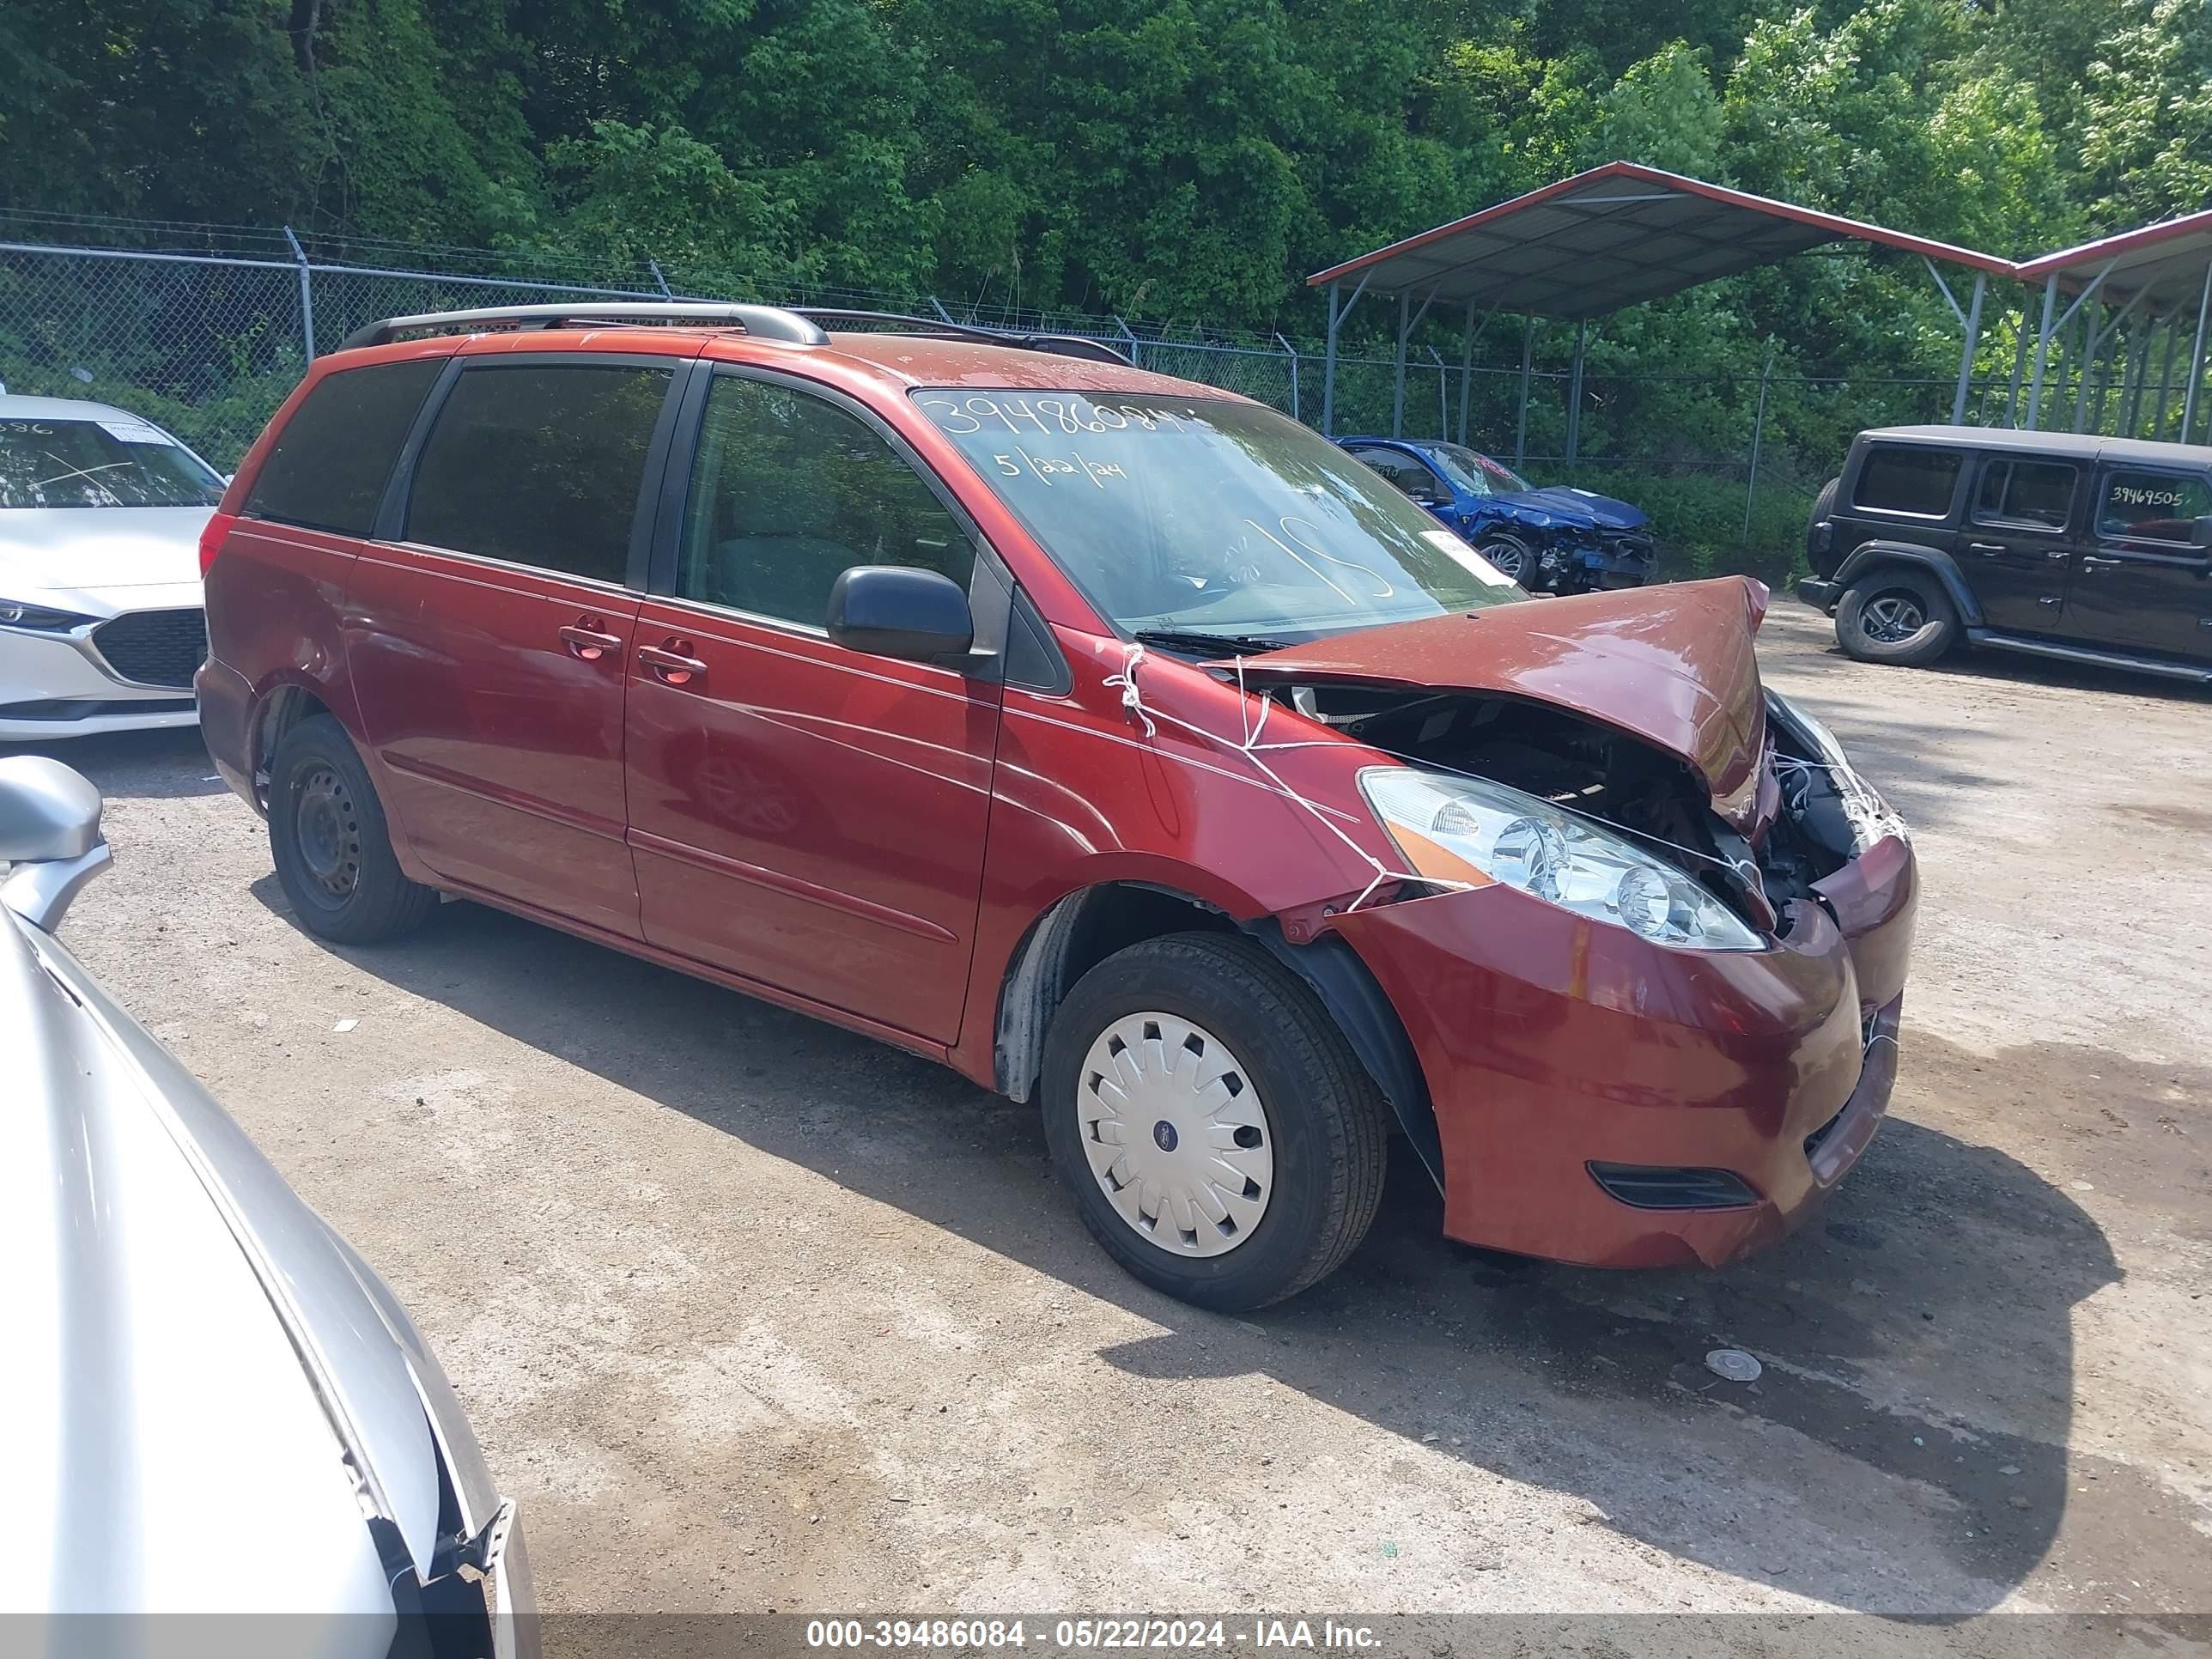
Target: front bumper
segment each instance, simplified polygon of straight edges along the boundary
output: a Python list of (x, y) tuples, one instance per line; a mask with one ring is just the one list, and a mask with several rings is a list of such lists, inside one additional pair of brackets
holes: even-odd
[(1840, 597), (1839, 585), (1826, 579), (1808, 576), (1799, 580), (1795, 585), (1794, 592), (1801, 600), (1825, 612), (1832, 611)]
[[(1887, 1110), (1917, 881), (1911, 848), (1890, 838), (1819, 884), (1826, 903), (1792, 906), (1788, 936), (1764, 952), (1704, 953), (1663, 950), (1617, 927), (1582, 921), (1504, 885), (1377, 907), (1348, 915), (1337, 924), (1396, 1006), (1428, 1083), (1444, 1162), (1445, 1233), (1469, 1243), (1594, 1267), (1719, 1266), (1776, 1239), (1804, 1218), (1857, 1161)], [(1723, 1170), (1743, 1183), (1745, 1202), (1650, 1209), (1623, 1201), (1599, 1182), (1592, 1164), (1696, 1177)], [(1679, 1186), (1694, 1201), (1697, 1182)]]
[(23, 742), (102, 732), (191, 726), (198, 719), (190, 685), (153, 685), (133, 683), (118, 677), (100, 654), (89, 628), (71, 634), (0, 628), (0, 741)]

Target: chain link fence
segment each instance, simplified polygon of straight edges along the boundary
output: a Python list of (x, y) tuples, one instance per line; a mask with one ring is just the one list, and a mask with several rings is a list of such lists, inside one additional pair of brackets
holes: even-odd
[[(0, 216), (0, 383), (11, 392), (89, 398), (130, 409), (172, 430), (221, 471), (232, 468), (315, 356), (335, 349), (353, 329), (387, 315), (581, 299), (730, 299), (908, 312), (945, 320), (1075, 333), (1116, 346), (1143, 368), (1249, 396), (1312, 425), (1321, 424), (1324, 355), (1318, 343), (1208, 330), (1141, 331), (1119, 319), (825, 289), (767, 290), (736, 274), (691, 268), (425, 248), (275, 233)], [(1341, 352), (1336, 367), (1333, 430), (1456, 438), (1519, 465), (1540, 483), (1567, 482), (1633, 499), (1651, 513), (1682, 574), (1725, 564), (1786, 577), (1811, 497), (1862, 426), (1949, 418), (1949, 379), (1822, 380), (1735, 372), (1585, 374), (1574, 459), (1568, 461), (1567, 374), (1521, 370), (1457, 362), (1417, 345), (1408, 356), (1400, 421), (1395, 357), (1372, 350)], [(2002, 422), (2005, 384), (1982, 386), (1971, 411)]]

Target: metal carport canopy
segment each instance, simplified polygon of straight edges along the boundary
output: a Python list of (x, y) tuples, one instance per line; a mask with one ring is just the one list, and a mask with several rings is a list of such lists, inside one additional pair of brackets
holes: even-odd
[[(2043, 284), (2044, 298), (2027, 416), (2028, 427), (2040, 422), (2045, 373), (2054, 337), (2063, 337), (2067, 323), (2093, 299), (2115, 315), (2100, 327), (2094, 315), (2084, 319), (2089, 352), (2139, 310), (2145, 335), (2131, 364), (2124, 357), (2120, 376), (2124, 418), (2131, 427), (2140, 410), (2149, 371), (2149, 336), (2163, 326), (2166, 332), (2166, 359), (2159, 372), (2154, 423), (2163, 426), (2172, 361), (2193, 311), (2193, 337), (2187, 361), (2179, 438), (2187, 443), (2194, 429), (2212, 331), (2212, 210), (2143, 227), (2042, 256), (2014, 267), (2020, 280)], [(2075, 429), (2081, 428), (2090, 381), (2085, 373), (2075, 401)], [(2061, 293), (2075, 296), (2062, 315), (2056, 307)]]
[(2147, 312), (2166, 314), (2197, 306), (2212, 258), (2212, 210), (2206, 210), (2046, 254), (2014, 267), (2022, 282), (2041, 283), (2055, 276), (2060, 292), (2076, 293), (2101, 280), (2103, 294), (2118, 301), (2142, 300)]
[(1322, 287), (1353, 277), (1378, 292), (1416, 295), (1425, 301), (1468, 302), (1510, 313), (1581, 321), (1751, 269), (1826, 244), (1856, 240), (1969, 268), (1987, 275), (2013, 276), (2016, 268), (2008, 259), (1618, 160), (1316, 273), (1308, 285)]

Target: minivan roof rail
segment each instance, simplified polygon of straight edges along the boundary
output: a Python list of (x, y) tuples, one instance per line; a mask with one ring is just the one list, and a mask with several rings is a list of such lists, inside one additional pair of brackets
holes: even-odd
[(500, 325), (541, 330), (599, 322), (736, 326), (757, 337), (810, 345), (827, 344), (828, 336), (819, 325), (792, 310), (755, 303), (672, 301), (593, 301), (509, 306), (422, 313), (383, 319), (355, 330), (343, 339), (341, 349), (385, 344), (407, 331), (445, 331)]
[(896, 325), (881, 331), (895, 334), (921, 334), (984, 343), (1133, 367), (1130, 357), (1110, 344), (1080, 335), (998, 329), (903, 313), (815, 307), (795, 307), (791, 309), (799, 317), (818, 322), (848, 322)]

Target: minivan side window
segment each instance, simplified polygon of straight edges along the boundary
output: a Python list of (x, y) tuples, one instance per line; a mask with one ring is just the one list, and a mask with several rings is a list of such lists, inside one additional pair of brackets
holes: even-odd
[(2101, 536), (2193, 544), (2193, 520), (2212, 513), (2212, 489), (2203, 476), (2131, 470), (2115, 470), (2106, 474), (2099, 503), (2097, 529)]
[(618, 364), (473, 364), (462, 372), (440, 410), (415, 466), (403, 538), (410, 542), (605, 582), (623, 583), (653, 431), (673, 378), (672, 369)]
[(368, 536), (396, 458), (430, 387), (446, 365), (443, 358), (422, 358), (331, 372), (317, 383), (280, 430), (253, 480), (242, 511), (246, 516), (359, 537)]
[(865, 422), (823, 398), (776, 383), (720, 374), (708, 396), (682, 528), (677, 585), (678, 596), (819, 629), (824, 623), (831, 586), (842, 571), (857, 565), (897, 565), (933, 569), (967, 588), (975, 553), (969, 535), (915, 469)]
[(1984, 468), (1973, 514), (1977, 522), (2062, 531), (2069, 524), (2077, 477), (2076, 469), (2070, 465), (1992, 459)]
[(1872, 449), (1863, 465), (1852, 495), (1855, 506), (1880, 511), (1939, 520), (1948, 514), (1962, 457), (1956, 450), (1928, 450), (1887, 447)]

